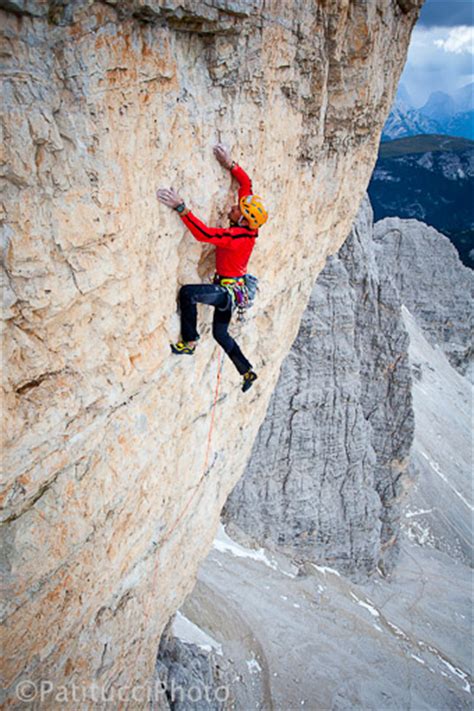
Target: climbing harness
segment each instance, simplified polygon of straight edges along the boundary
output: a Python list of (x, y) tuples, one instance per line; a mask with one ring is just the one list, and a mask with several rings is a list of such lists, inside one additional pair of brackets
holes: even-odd
[(214, 284), (218, 284), (226, 288), (232, 299), (232, 309), (237, 308), (237, 321), (245, 321), (246, 311), (252, 307), (258, 288), (258, 278), (250, 274), (246, 274), (241, 277), (225, 277), (215, 274), (213, 281)]

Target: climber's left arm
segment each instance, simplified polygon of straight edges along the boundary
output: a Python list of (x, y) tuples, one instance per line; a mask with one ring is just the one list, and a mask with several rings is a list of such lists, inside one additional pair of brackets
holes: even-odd
[(235, 160), (232, 160), (230, 153), (227, 147), (220, 143), (219, 143), (213, 147), (214, 154), (219, 163), (225, 168), (230, 171), (232, 175), (239, 183), (239, 190), (238, 194), (239, 200), (249, 195), (253, 194), (252, 183), (250, 178), (240, 165), (238, 165)]
[(230, 171), (232, 175), (238, 182), (240, 187), (238, 193), (239, 201), (244, 197), (248, 196), (253, 194), (252, 183), (251, 179), (243, 169), (234, 160), (233, 162)]

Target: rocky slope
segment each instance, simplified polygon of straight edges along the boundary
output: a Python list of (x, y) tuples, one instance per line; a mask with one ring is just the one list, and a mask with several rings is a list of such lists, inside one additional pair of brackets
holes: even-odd
[(375, 224), (374, 239), (387, 270), (396, 287), (402, 302), (414, 317), (432, 344), (441, 347), (453, 366), (462, 374), (467, 374), (472, 377), (474, 357), (472, 341), (472, 309), (474, 297), (474, 272), (461, 263), (456, 250), (448, 238), (433, 228), (416, 220), (404, 220), (397, 218), (387, 218)]
[(408, 340), (401, 316), (401, 302), (384, 264), (377, 265), (373, 240), (373, 220), (371, 207), (365, 200), (350, 235), (338, 254), (330, 259), (316, 282), (297, 337), (282, 367), (278, 384), (254, 446), (246, 472), (232, 493), (225, 507), (225, 517), (261, 542), (272, 543), (295, 550), (303, 559), (326, 563), (353, 575), (370, 574), (379, 565), (388, 566), (399, 527), (399, 502), (404, 490), (408, 456), (413, 436), (413, 414), (411, 404), (411, 381), (408, 364)]
[[(402, 315), (410, 337), (410, 357), (413, 373), (413, 397), (416, 422), (414, 442), (411, 455), (411, 465), (415, 471), (415, 481), (401, 525), (409, 539), (428, 549), (436, 549), (448, 555), (457, 564), (472, 567), (474, 562), (473, 549), (473, 501), (472, 480), (473, 462), (472, 439), (472, 418), (473, 396), (472, 384), (451, 366), (442, 349), (431, 337), (427, 339), (425, 329), (420, 327), (418, 315), (416, 319), (404, 306)], [(457, 578), (455, 574), (452, 581), (454, 590)]]
[[(169, 699), (175, 689), (175, 700), (209, 696), (212, 702), (227, 699), (222, 705), (224, 709), (321, 709), (334, 711), (357, 708), (416, 711), (423, 709), (453, 709), (468, 711), (472, 706), (472, 657), (468, 632), (472, 624), (471, 583), (472, 570), (431, 547), (412, 542), (402, 533), (400, 559), (388, 579), (377, 574), (369, 581), (357, 584), (327, 567), (309, 565), (297, 574), (292, 560), (264, 549), (244, 548), (221, 533), (216, 539), (215, 546), (199, 569), (197, 585), (179, 613), (202, 632), (192, 645), (177, 627), (172, 644), (177, 651), (168, 679)], [(207, 670), (216, 666), (226, 671), (226, 677), (211, 681)], [(169, 705), (174, 711), (194, 708), (188, 705)], [(204, 667), (206, 671), (201, 678), (196, 676), (196, 669)], [(215, 703), (203, 708), (221, 709)]]
[[(119, 689), (150, 680), (159, 634), (193, 585), (196, 569), (212, 542), (222, 504), (240, 476), (318, 272), (345, 239), (372, 169), (381, 128), (388, 112), (421, 0), (318, 1), (241, 3), (237, 0), (186, 1), (0, 0), (3, 53), (3, 256), (5, 295), (4, 357), (8, 364), (3, 381), (5, 475), (2, 495), (6, 559), (4, 663), (6, 697), (14, 705), (19, 681), (47, 679), (52, 686), (78, 684), (87, 697), (92, 681), (114, 702)], [(210, 147), (218, 138), (231, 144), (234, 155), (249, 171), (272, 213), (250, 266), (263, 283), (258, 309), (240, 337), (261, 378), (243, 403), (237, 376), (226, 363), (216, 409), (212, 409), (218, 362), (212, 341), (206, 337), (192, 362), (170, 360), (168, 342), (178, 336), (175, 296), (178, 285), (203, 279), (213, 267), (208, 250), (193, 242), (175, 215), (156, 204), (155, 188), (172, 183), (206, 221), (218, 222), (233, 192), (228, 176), (212, 160)], [(50, 692), (45, 702), (50, 709), (65, 703)], [(209, 313), (202, 320), (202, 335), (209, 335)], [(208, 449), (213, 411), (217, 423)]]

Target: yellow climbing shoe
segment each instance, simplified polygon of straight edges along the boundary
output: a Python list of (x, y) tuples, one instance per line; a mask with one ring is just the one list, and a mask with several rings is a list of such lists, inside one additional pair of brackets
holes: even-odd
[(246, 392), (252, 385), (253, 383), (257, 378), (257, 374), (251, 370), (250, 370), (246, 373), (245, 373), (243, 377), (242, 392)]
[(175, 344), (171, 343), (170, 345), (171, 351), (175, 354), (181, 355), (182, 354), (186, 354), (191, 355), (195, 353), (196, 345), (192, 346), (188, 345), (188, 343), (184, 341), (179, 341)]

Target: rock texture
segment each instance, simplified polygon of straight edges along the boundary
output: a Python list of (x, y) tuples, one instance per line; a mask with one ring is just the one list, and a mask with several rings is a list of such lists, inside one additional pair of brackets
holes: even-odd
[[(155, 687), (154, 708), (173, 711), (221, 711), (232, 706), (231, 691), (231, 679), (222, 669), (222, 663), (209, 645), (201, 645), (182, 639), (174, 634), (171, 625), (163, 632), (161, 637), (156, 668), (156, 677), (157, 683)], [(181, 616), (189, 626), (194, 625)]]
[(280, 378), (256, 441), (244, 476), (238, 483), (225, 507), (225, 517), (259, 540), (293, 548), (304, 560), (323, 561), (352, 574), (369, 573), (391, 556), (399, 525), (399, 503), (404, 487), (403, 482), (413, 435), (413, 414), (411, 406), (411, 381), (408, 363), (408, 338), (401, 319), (400, 300), (385, 270), (377, 266), (372, 238), (373, 220), (369, 202), (365, 200), (349, 237), (337, 255), (328, 260), (315, 285), (295, 342), (281, 369)]
[(386, 711), (433, 709), (452, 709), (469, 711), (472, 707), (472, 651), (468, 631), (472, 623), (472, 570), (432, 548), (411, 543), (402, 533), (400, 555), (392, 575), (383, 579), (377, 574), (363, 584), (358, 584), (326, 567), (307, 566), (303, 574), (288, 575), (291, 561), (266, 551), (244, 550), (214, 548), (199, 569), (197, 585), (183, 606), (187, 617), (222, 645), (222, 664), (231, 662), (238, 680), (235, 691), (236, 709), (353, 709), (378, 709)]
[[(5, 299), (3, 404), (5, 468), (2, 497), (6, 581), (4, 597), (4, 676), (7, 702), (14, 705), (19, 681), (47, 679), (53, 686), (77, 683), (86, 695), (92, 681), (116, 704), (118, 690), (151, 679), (159, 634), (193, 584), (196, 568), (210, 546), (223, 502), (240, 476), (315, 279), (328, 254), (336, 251), (347, 235), (374, 163), (379, 135), (390, 106), (421, 1), (364, 0), (240, 2), (231, 0), (178, 1), (0, 0), (3, 69), (2, 246)], [(156, 203), (155, 188), (172, 183), (206, 221), (217, 223), (233, 193), (228, 176), (212, 161), (211, 144), (220, 139), (227, 143), (252, 176), (271, 213), (251, 265), (262, 284), (259, 307), (240, 338), (260, 373), (259, 381), (243, 403), (237, 376), (226, 363), (209, 447), (212, 407), (218, 362), (211, 338), (203, 338), (197, 357), (184, 363), (170, 359), (168, 342), (178, 336), (175, 296), (179, 284), (203, 279), (213, 267), (209, 250), (192, 241), (175, 215)], [(51, 709), (66, 702), (51, 691), (45, 702)], [(202, 320), (202, 335), (209, 335), (209, 313)]]
[(452, 365), (462, 374), (473, 373), (474, 352), (472, 341), (472, 314), (474, 294), (474, 272), (462, 264), (456, 250), (448, 238), (433, 228), (416, 220), (402, 220), (398, 218), (387, 218), (375, 224), (374, 238), (400, 295), (401, 300), (422, 328), (432, 344), (441, 347)]

